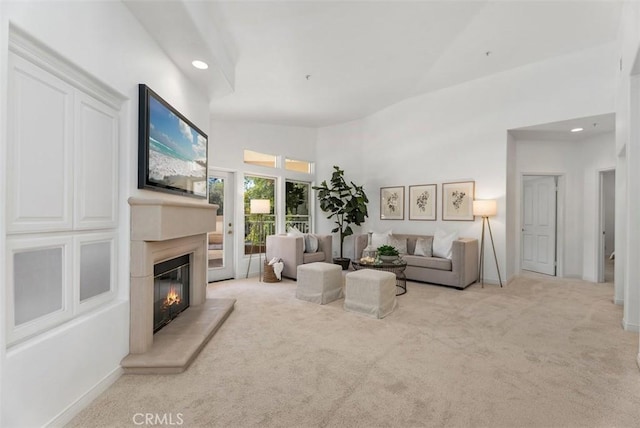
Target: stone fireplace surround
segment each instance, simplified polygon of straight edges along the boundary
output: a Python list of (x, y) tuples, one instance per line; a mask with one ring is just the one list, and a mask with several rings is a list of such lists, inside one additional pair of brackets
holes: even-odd
[[(131, 214), (130, 353), (121, 363), (127, 373), (178, 373), (184, 371), (206, 343), (232, 311), (235, 299), (206, 299), (207, 246), (207, 233), (215, 230), (217, 206), (204, 203), (135, 198), (130, 198)], [(190, 255), (190, 306), (174, 320), (157, 333), (153, 335), (153, 283), (154, 279), (153, 268), (155, 264), (186, 254)]]

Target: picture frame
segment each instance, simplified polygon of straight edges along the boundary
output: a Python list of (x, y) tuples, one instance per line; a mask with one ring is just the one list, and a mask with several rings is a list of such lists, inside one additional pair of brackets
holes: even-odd
[(442, 183), (442, 219), (445, 221), (474, 221), (473, 210), (473, 203), (475, 188), (475, 181), (466, 181), (462, 182)]
[(404, 186), (397, 186), (395, 187), (384, 187), (380, 188), (380, 220), (404, 220)]
[(409, 186), (409, 220), (426, 221), (433, 221), (437, 220), (437, 184), (425, 184), (423, 185), (413, 185)]

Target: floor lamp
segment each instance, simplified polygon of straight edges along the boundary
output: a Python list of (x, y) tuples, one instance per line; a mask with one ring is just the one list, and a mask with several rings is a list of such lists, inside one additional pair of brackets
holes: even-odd
[[(270, 199), (251, 199), (250, 202), (250, 214), (258, 214), (259, 234), (258, 238), (259, 240), (259, 281), (262, 281), (262, 248), (264, 231), (263, 226), (263, 216), (270, 213)], [(250, 267), (253, 250), (250, 256), (249, 264), (247, 272), (248, 272)]]
[(497, 214), (497, 200), (473, 200), (473, 216), (481, 216), (483, 220), (482, 227), (482, 235), (480, 248), (479, 277), (483, 288), (484, 286), (484, 255), (485, 225), (486, 222), (490, 237), (500, 285), (502, 287), (502, 283), (495, 248), (494, 242), (490, 225), (489, 217)]

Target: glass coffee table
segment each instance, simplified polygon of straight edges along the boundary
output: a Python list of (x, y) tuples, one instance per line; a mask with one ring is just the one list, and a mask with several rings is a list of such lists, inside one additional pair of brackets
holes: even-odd
[(373, 269), (391, 272), (396, 275), (396, 283), (397, 291), (396, 296), (404, 295), (407, 291), (406, 284), (406, 277), (404, 272), (408, 264), (403, 259), (397, 259), (399, 260), (388, 262), (363, 262), (359, 260), (350, 262), (355, 270), (368, 269)]

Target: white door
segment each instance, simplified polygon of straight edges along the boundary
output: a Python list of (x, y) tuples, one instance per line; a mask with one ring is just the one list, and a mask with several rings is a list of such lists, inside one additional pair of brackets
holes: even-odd
[(557, 176), (525, 176), (523, 182), (523, 208), (522, 231), (522, 269), (556, 276), (556, 202)]
[(219, 205), (216, 227), (216, 230), (208, 234), (208, 273), (207, 277), (209, 282), (233, 278), (234, 276), (234, 257), (233, 242), (234, 227), (233, 223), (234, 217), (233, 211), (234, 203), (234, 177), (233, 173), (218, 171), (209, 171), (209, 176), (208, 180), (209, 188), (209, 203), (215, 204)]

